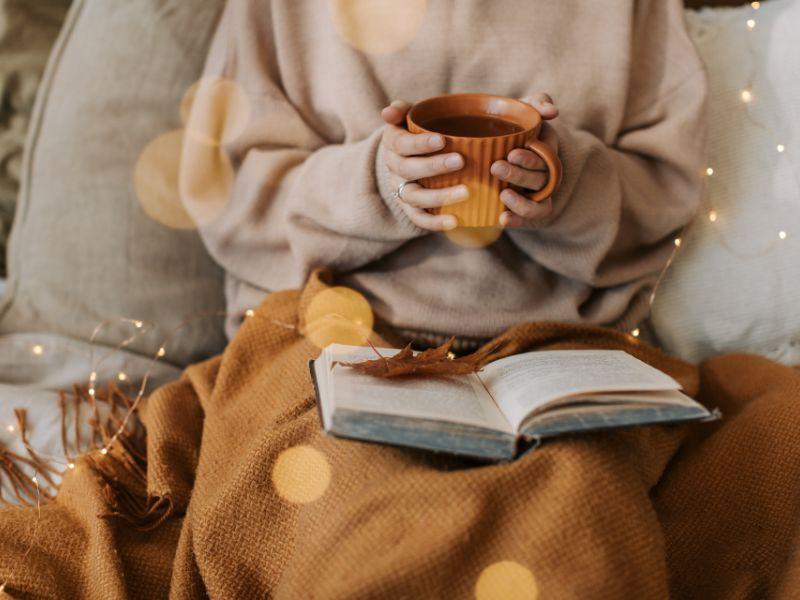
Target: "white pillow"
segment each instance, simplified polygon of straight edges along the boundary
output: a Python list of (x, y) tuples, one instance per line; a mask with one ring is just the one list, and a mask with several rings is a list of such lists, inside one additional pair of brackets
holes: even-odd
[[(715, 354), (740, 351), (757, 353), (788, 364), (800, 364), (800, 37), (796, 28), (800, 22), (800, 2), (789, 0), (767, 0), (757, 11), (748, 6), (686, 12), (690, 32), (706, 65), (710, 81), (709, 128), (709, 164), (708, 193), (695, 222), (685, 234), (681, 250), (656, 297), (652, 318), (656, 335), (666, 349), (693, 362)], [(749, 96), (741, 96), (752, 80)], [(751, 31), (747, 20), (755, 21)]]

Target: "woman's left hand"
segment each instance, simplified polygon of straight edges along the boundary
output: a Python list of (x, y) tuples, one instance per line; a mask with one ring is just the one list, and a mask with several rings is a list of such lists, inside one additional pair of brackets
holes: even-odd
[[(543, 160), (529, 149), (516, 148), (509, 153), (506, 160), (495, 161), (491, 168), (491, 173), (500, 179), (516, 186), (534, 191), (542, 189), (548, 181), (548, 170)], [(501, 191), (500, 199), (509, 210), (503, 212), (499, 218), (500, 225), (509, 228), (515, 228), (535, 225), (540, 221), (547, 219), (553, 213), (552, 197), (538, 202), (533, 201), (510, 188)], [(541, 93), (520, 99), (535, 108), (546, 122), (558, 117), (559, 111), (549, 95)], [(550, 146), (558, 154), (558, 138), (553, 128), (544, 123), (540, 137), (541, 141)]]

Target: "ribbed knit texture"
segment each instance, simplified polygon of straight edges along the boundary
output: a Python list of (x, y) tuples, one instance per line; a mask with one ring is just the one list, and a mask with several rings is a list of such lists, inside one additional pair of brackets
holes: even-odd
[[(273, 598), (277, 599), (426, 598), (472, 599), (481, 573), (496, 562), (513, 561), (532, 574), (541, 598), (666, 598), (671, 590), (674, 598), (795, 598), (800, 585), (800, 445), (800, 371), (748, 355), (723, 356), (694, 367), (611, 329), (548, 323), (522, 325), (505, 333), (506, 353), (548, 348), (613, 348), (625, 350), (672, 375), (707, 406), (723, 409), (722, 422), (625, 430), (555, 440), (509, 464), (487, 465), (423, 452), (322, 436), (306, 362), (320, 351), (299, 334), (308, 305), (327, 285), (315, 276), (304, 290), (274, 293), (257, 309), (222, 356), (189, 368), (181, 380), (158, 390), (150, 397), (143, 415), (148, 434), (147, 493), (170, 501), (173, 516), (151, 532), (138, 532), (125, 522), (97, 517), (108, 510), (100, 481), (85, 459), (66, 475), (59, 497), (44, 508), (31, 554), (22, 560), (35, 524), (36, 509), (11, 508), (0, 511), (0, 580), (10, 579), (8, 590), (15, 598), (115, 599), (120, 598)], [(276, 491), (275, 467), (285, 449), (311, 446), (317, 469), (294, 467), (303, 473), (296, 485), (323, 483), (321, 496), (307, 504), (292, 503)]]
[[(345, 2), (240, 0), (228, 3), (205, 72), (235, 81), (248, 99), (249, 124), (226, 147), (237, 169), (234, 195), (225, 213), (201, 232), (212, 255), (227, 270), (229, 311), (242, 312), (258, 303), (268, 291), (299, 287), (315, 267), (330, 266), (342, 282), (364, 293), (380, 316), (398, 328), (487, 339), (522, 321), (549, 320), (633, 328), (647, 312), (649, 290), (673, 249), (672, 236), (691, 219), (698, 205), (705, 161), (703, 111), (706, 89), (705, 75), (684, 27), (682, 6), (678, 0), (612, 0), (603, 2), (526, 0), (446, 0), (376, 4), (391, 6), (390, 17), (362, 14), (369, 2)], [(429, 234), (412, 225), (392, 199), (395, 183), (389, 180), (380, 149), (381, 109), (397, 98), (415, 102), (431, 96), (458, 92), (484, 92), (519, 97), (545, 91), (554, 97), (562, 115), (550, 123), (558, 133), (565, 174), (550, 220), (530, 229), (509, 231), (491, 246), (465, 249), (442, 234)], [(220, 124), (222, 140), (242, 123), (237, 115), (201, 114), (218, 103), (197, 103), (195, 120)], [(376, 42), (394, 39), (411, 18), (406, 11), (421, 11), (418, 30), (392, 52), (374, 52)], [(344, 35), (336, 28), (343, 22), (349, 26)]]

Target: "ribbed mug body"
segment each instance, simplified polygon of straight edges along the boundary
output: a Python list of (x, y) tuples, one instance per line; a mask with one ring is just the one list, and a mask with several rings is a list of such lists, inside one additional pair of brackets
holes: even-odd
[[(495, 137), (479, 137), (473, 138), (444, 136), (446, 144), (442, 152), (456, 152), (462, 155), (465, 161), (464, 168), (456, 172), (422, 179), (418, 182), (425, 187), (437, 189), (463, 184), (469, 189), (469, 198), (465, 201), (431, 210), (436, 214), (451, 214), (456, 216), (460, 226), (469, 227), (499, 226), (499, 215), (506, 209), (500, 199), (500, 192), (510, 185), (491, 174), (490, 170), (493, 163), (506, 158), (511, 150), (525, 146), (525, 142), (532, 135), (532, 131), (524, 131), (514, 134)], [(419, 133), (425, 130), (410, 124), (410, 132)]]
[[(421, 101), (413, 106), (406, 119), (411, 133), (438, 132), (445, 140), (445, 147), (435, 154), (454, 152), (461, 154), (465, 161), (465, 166), (459, 171), (419, 180), (420, 184), (427, 188), (442, 188), (465, 184), (470, 192), (467, 200), (430, 211), (439, 214), (451, 214), (457, 216), (459, 227), (490, 227), (499, 225), (499, 216), (505, 209), (500, 199), (500, 192), (507, 187), (514, 187), (492, 175), (490, 170), (493, 163), (506, 158), (512, 149), (525, 147), (529, 140), (538, 138), (541, 128), (541, 116), (532, 106), (515, 99), (486, 94), (468, 93), (440, 96)], [(455, 136), (427, 129), (426, 124), (440, 118), (459, 116), (490, 116), (512, 122), (519, 127), (520, 131), (498, 136), (474, 137)]]

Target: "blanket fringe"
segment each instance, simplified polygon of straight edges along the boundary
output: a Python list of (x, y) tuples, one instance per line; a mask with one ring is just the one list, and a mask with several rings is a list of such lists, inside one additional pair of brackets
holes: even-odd
[[(0, 476), (7, 480), (16, 500), (13, 504), (20, 504), (24, 506), (37, 506), (38, 501), (46, 501), (52, 498), (54, 494), (53, 490), (55, 486), (53, 476), (59, 472), (51, 463), (36, 453), (29, 442), (27, 427), (27, 412), (23, 409), (15, 409), (14, 413), (17, 421), (17, 431), (28, 456), (18, 454), (5, 448), (0, 448)], [(36, 484), (25, 471), (26, 467), (34, 472), (45, 480), (47, 486), (40, 485), (38, 491)], [(0, 486), (0, 506), (11, 504), (12, 500), (4, 497)]]
[(149, 531), (158, 527), (174, 514), (174, 504), (170, 496), (153, 496), (136, 490), (140, 485), (131, 486), (122, 481), (118, 475), (117, 469), (118, 463), (114, 466), (104, 458), (102, 461), (92, 460), (91, 466), (103, 481), (103, 494), (109, 510), (97, 516), (106, 519), (118, 519), (141, 531)]
[[(79, 459), (90, 468), (102, 479), (104, 497), (108, 510), (98, 516), (109, 519), (120, 519), (140, 530), (151, 530), (159, 526), (174, 513), (174, 504), (170, 496), (151, 496), (147, 494), (145, 435), (144, 428), (136, 419), (129, 419), (125, 430), (119, 431), (133, 407), (133, 400), (114, 381), (103, 387), (97, 387), (94, 395), (89, 394), (89, 387), (75, 384), (71, 392), (60, 391), (58, 401), (61, 424), (60, 432), (62, 453), (66, 464), (71, 465)], [(53, 500), (59, 487), (55, 477), (62, 471), (55, 465), (61, 460), (43, 456), (34, 449), (29, 441), (27, 415), (25, 409), (15, 409), (18, 433), (27, 455), (21, 455), (0, 447), (0, 476), (9, 482), (14, 498), (5, 498), (0, 487), (0, 506), (12, 504), (33, 507)], [(90, 434), (86, 440), (81, 434), (81, 419), (90, 425)], [(106, 418), (102, 418), (97, 407), (104, 402), (109, 408)], [(98, 450), (113, 439), (113, 447), (105, 454), (99, 454)], [(71, 408), (74, 415), (74, 430), (69, 432), (68, 415)], [(39, 481), (37, 493), (37, 485), (25, 471), (34, 471)]]

